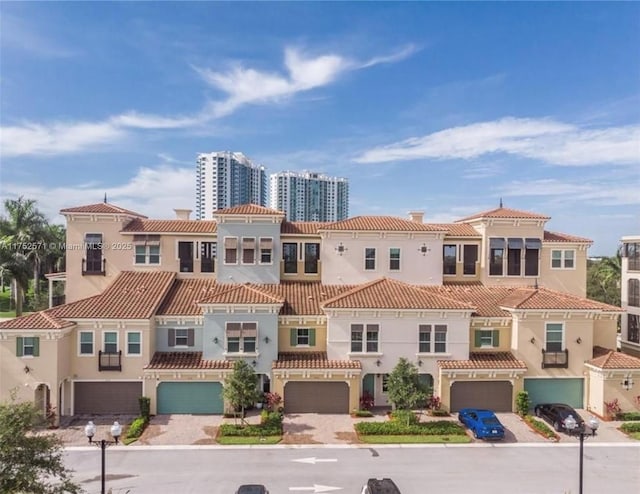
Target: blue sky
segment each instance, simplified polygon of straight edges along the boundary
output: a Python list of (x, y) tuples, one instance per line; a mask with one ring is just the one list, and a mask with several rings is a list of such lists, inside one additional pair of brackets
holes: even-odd
[(311, 170), (351, 179), (350, 215), (385, 214), (404, 216), (410, 210), (424, 210), (426, 222), (446, 222), (497, 206), (501, 197), (506, 206), (551, 215), (547, 229), (593, 238), (592, 255), (613, 255), (621, 235), (640, 234), (640, 5), (635, 3), (336, 3), (90, 2), (1, 3), (0, 106), (1, 127), (0, 198), (33, 197), (52, 220), (60, 221), (59, 208), (99, 202), (107, 192), (110, 202), (156, 217), (173, 217), (172, 208), (195, 207), (195, 160), (197, 153), (226, 150), (241, 151), (272, 173), (285, 170)]

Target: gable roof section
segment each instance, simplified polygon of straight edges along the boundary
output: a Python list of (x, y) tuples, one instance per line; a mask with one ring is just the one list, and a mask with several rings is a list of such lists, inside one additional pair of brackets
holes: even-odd
[(465, 223), (453, 223), (449, 224), (429, 224), (447, 232), (446, 235), (452, 237), (473, 237), (482, 238), (482, 235), (477, 231), (470, 225)]
[(441, 369), (463, 370), (484, 369), (499, 369), (526, 370), (527, 366), (523, 361), (516, 359), (511, 352), (470, 352), (468, 360), (438, 360), (437, 363)]
[(472, 305), (441, 295), (436, 292), (388, 278), (381, 278), (365, 284), (359, 285), (348, 291), (324, 302), (321, 307), (326, 308), (394, 309), (403, 310), (415, 309), (432, 310), (473, 310)]
[(640, 358), (635, 357), (624, 353), (611, 350), (600, 347), (594, 347), (594, 354), (601, 354), (586, 363), (588, 364), (601, 369), (640, 369)]
[(245, 305), (249, 304), (253, 305), (264, 304), (284, 304), (284, 298), (269, 292), (268, 289), (259, 288), (255, 285), (246, 284), (240, 285), (227, 285), (225, 289), (199, 301), (200, 304), (240, 304)]
[(82, 206), (67, 208), (59, 210), (61, 214), (70, 213), (83, 213), (106, 214), (124, 214), (134, 216), (141, 218), (148, 218), (145, 216), (140, 214), (114, 205), (104, 202), (100, 203)]
[(590, 239), (566, 234), (557, 232), (551, 232), (544, 230), (544, 241), (547, 242), (584, 243), (592, 244), (594, 242)]
[(169, 315), (192, 316), (202, 315), (203, 311), (198, 301), (205, 299), (223, 291), (228, 290), (229, 285), (218, 284), (215, 280), (198, 278), (193, 278), (189, 279), (175, 279), (170, 289), (161, 304), (156, 315)]
[(622, 312), (622, 308), (584, 298), (543, 288), (516, 288), (509, 294), (505, 298), (500, 301), (500, 306), (509, 309), (521, 310), (526, 309), (551, 310), (555, 309), (568, 310), (580, 310), (610, 312)]
[(46, 310), (11, 319), (0, 323), (0, 329), (29, 330), (57, 330), (66, 328), (75, 325), (75, 323), (58, 318), (52, 314), (50, 310)]
[(531, 219), (548, 220), (552, 218), (549, 216), (531, 212), (508, 208), (500, 207), (494, 209), (482, 212), (457, 220), (456, 223), (485, 218), (497, 218), (520, 219)]
[(230, 360), (206, 360), (202, 359), (202, 352), (155, 352), (149, 364), (144, 367), (145, 370), (180, 369), (208, 369), (231, 370), (234, 366), (234, 361)]
[(278, 360), (273, 362), (272, 369), (362, 369), (360, 360), (328, 360), (326, 352), (283, 352), (278, 354)]
[(392, 231), (413, 232), (417, 231), (432, 232), (443, 232), (448, 230), (438, 225), (417, 222), (390, 216), (357, 216), (351, 218), (336, 222), (326, 224), (318, 229), (324, 231)]
[(445, 296), (474, 306), (475, 310), (472, 315), (478, 317), (511, 317), (510, 313), (500, 307), (500, 302), (514, 289), (507, 287), (487, 287), (479, 283), (473, 284), (461, 284), (451, 284), (435, 287), (426, 287), (423, 289), (435, 291)]
[(171, 220), (152, 220), (136, 218), (129, 222), (121, 231), (127, 233), (195, 233), (212, 234), (216, 232), (217, 226), (217, 222), (210, 220), (181, 220), (177, 219)]
[(148, 319), (153, 316), (171, 286), (176, 275), (174, 272), (137, 272), (125, 271), (120, 273), (114, 281), (102, 294), (50, 309), (56, 317), (68, 319)]
[(349, 290), (356, 285), (325, 285), (318, 282), (299, 282), (287, 281), (277, 285), (269, 285), (268, 289), (282, 297), (285, 301), (280, 313), (280, 315), (286, 316), (297, 315), (324, 315), (321, 305), (325, 301)]
[(273, 209), (258, 205), (254, 204), (242, 204), (244, 205), (239, 205), (214, 211), (213, 215), (279, 215), (284, 216), (285, 213)]
[(281, 234), (315, 235), (317, 235), (319, 229), (323, 228), (327, 225), (332, 224), (329, 222), (293, 222), (283, 221), (281, 225)]

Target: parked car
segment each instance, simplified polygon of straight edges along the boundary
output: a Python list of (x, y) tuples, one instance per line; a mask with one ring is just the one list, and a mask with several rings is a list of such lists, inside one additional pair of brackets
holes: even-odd
[(264, 485), (256, 484), (246, 484), (242, 485), (237, 489), (236, 494), (269, 494), (269, 493)]
[(505, 433), (505, 429), (498, 419), (493, 411), (484, 409), (467, 408), (459, 410), (458, 419), (472, 432), (475, 438), (482, 439), (504, 439)]
[(563, 431), (567, 432), (565, 426), (565, 421), (571, 414), (577, 423), (576, 431), (584, 431), (585, 423), (581, 416), (571, 407), (569, 405), (558, 403), (551, 403), (549, 404), (539, 404), (534, 407), (534, 412), (536, 416), (543, 419), (553, 426), (554, 430), (558, 432)]
[(401, 494), (401, 493), (396, 484), (391, 479), (387, 478), (381, 479), (368, 479), (367, 483), (362, 488), (361, 494)]

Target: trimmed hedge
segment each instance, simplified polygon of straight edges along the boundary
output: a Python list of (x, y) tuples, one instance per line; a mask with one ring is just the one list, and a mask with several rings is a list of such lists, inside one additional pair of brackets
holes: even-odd
[(540, 433), (545, 437), (552, 439), (557, 439), (558, 435), (545, 423), (537, 419), (530, 415), (524, 416), (524, 419), (531, 427)]
[(616, 418), (617, 420), (626, 421), (640, 421), (640, 412), (626, 412), (624, 413), (620, 413)]
[(373, 413), (371, 411), (367, 410), (354, 410), (352, 413), (353, 416), (358, 417), (373, 417)]
[(123, 441), (126, 444), (133, 442), (141, 436), (149, 422), (146, 417), (140, 416), (133, 420), (131, 424), (127, 429), (126, 434)]
[(466, 433), (463, 427), (456, 423), (449, 421), (438, 421), (408, 425), (399, 421), (394, 420), (385, 422), (362, 422), (355, 424), (355, 429), (359, 434), (368, 435), (465, 435)]
[(419, 420), (417, 416), (413, 411), (409, 410), (396, 410), (391, 413), (391, 418), (392, 420), (405, 425), (414, 425), (418, 424)]
[(219, 436), (226, 436), (258, 437), (263, 436), (276, 436), (282, 434), (282, 428), (274, 426), (256, 425), (251, 424), (246, 425), (222, 424), (219, 428)]
[(627, 423), (623, 423), (620, 427), (620, 430), (628, 434), (629, 433), (633, 433), (640, 432), (640, 422), (625, 422)]

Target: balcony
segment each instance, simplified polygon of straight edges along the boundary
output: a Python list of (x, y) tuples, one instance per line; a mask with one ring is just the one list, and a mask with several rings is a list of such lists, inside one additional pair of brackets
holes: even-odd
[(107, 352), (99, 351), (99, 371), (122, 371), (121, 360), (122, 350), (112, 353)]
[(560, 351), (547, 351), (542, 348), (542, 368), (568, 368), (568, 351), (567, 349)]
[(104, 258), (100, 260), (91, 260), (87, 261), (84, 257), (82, 260), (82, 275), (100, 275), (105, 276), (106, 272), (106, 259)]

